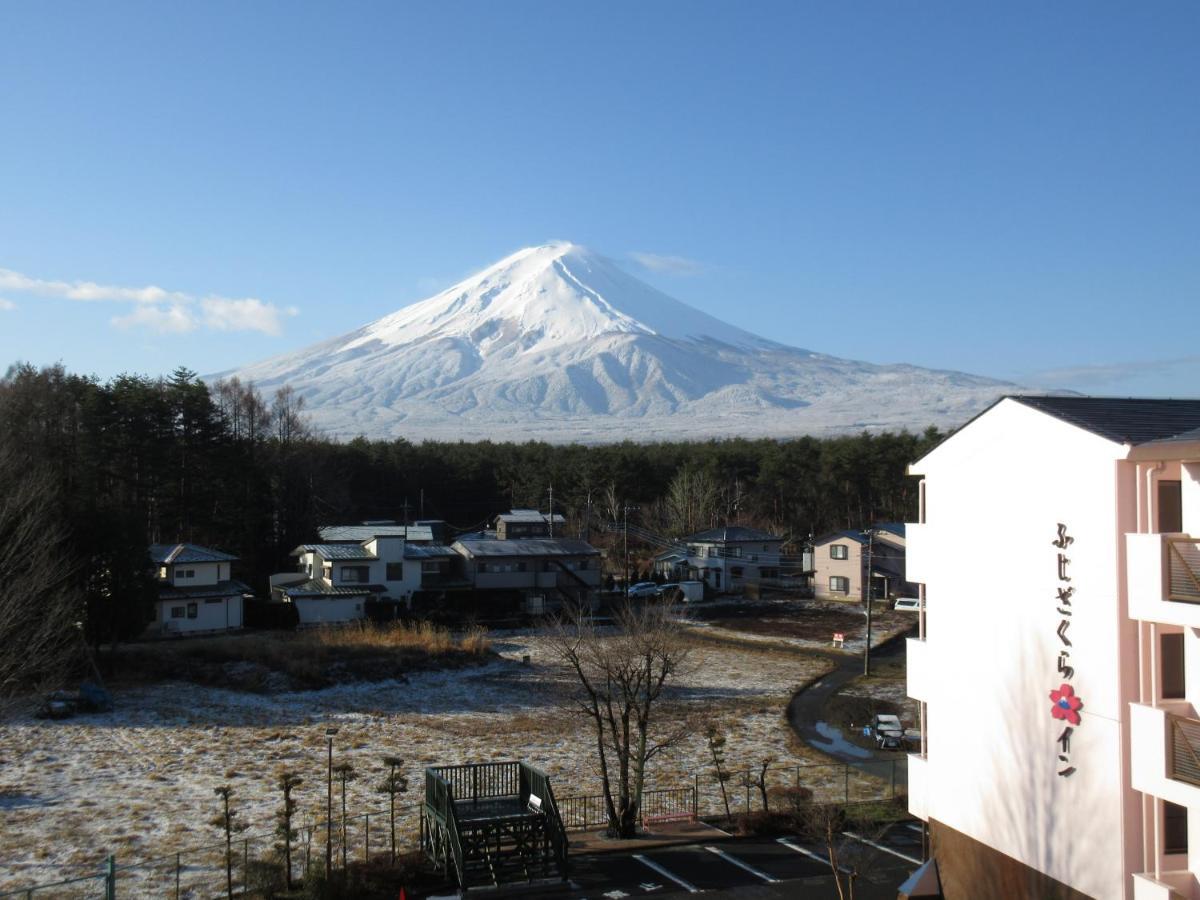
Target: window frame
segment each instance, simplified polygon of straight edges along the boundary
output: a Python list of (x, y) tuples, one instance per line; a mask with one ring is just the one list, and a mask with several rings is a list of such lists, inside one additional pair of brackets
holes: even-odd
[(830, 559), (844, 561), (849, 559), (849, 546), (846, 544), (830, 544)]
[[(850, 594), (850, 580), (847, 576), (837, 575), (832, 575), (829, 579), (829, 589), (830, 593)], [(839, 583), (844, 584), (844, 587), (837, 587)]]

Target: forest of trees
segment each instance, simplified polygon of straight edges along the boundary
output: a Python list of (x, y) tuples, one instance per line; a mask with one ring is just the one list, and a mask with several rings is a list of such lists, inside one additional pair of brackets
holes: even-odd
[(313, 538), (319, 525), (374, 519), (444, 518), (454, 532), (480, 528), (493, 515), (514, 506), (548, 508), (551, 484), (555, 510), (567, 516), (569, 534), (583, 534), (587, 523), (615, 520), (627, 504), (638, 507), (629, 521), (674, 537), (714, 525), (740, 523), (776, 531), (796, 541), (834, 529), (915, 517), (916, 486), (904, 469), (942, 437), (936, 431), (786, 440), (732, 438), (699, 442), (617, 443), (595, 446), (477, 442), (333, 441), (314, 435), (305, 421), (301, 399), (285, 388), (268, 397), (234, 380), (207, 386), (192, 372), (180, 368), (167, 379), (124, 374), (104, 382), (54, 366), (40, 369), (24, 364), (11, 367), (0, 383), (0, 485), (18, 480), (41, 486), (43, 526), (61, 555), (57, 576), (67, 573), (81, 605), (78, 617), (93, 644), (137, 632), (148, 614), (152, 592), (145, 555), (147, 544), (192, 541), (238, 555), (241, 579), (261, 590), (268, 574), (291, 567), (288, 551)]

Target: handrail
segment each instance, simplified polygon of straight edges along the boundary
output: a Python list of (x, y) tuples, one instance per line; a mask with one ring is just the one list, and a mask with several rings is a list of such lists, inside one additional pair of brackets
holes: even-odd
[(1189, 537), (1164, 537), (1167, 559), (1167, 567), (1168, 599), (1179, 602), (1200, 603), (1200, 539)]
[(448, 834), (459, 885), (465, 885), (464, 856), (454, 799), (454, 792), (451, 783), (439, 773), (437, 769), (430, 767), (426, 769), (426, 808), (433, 814), (433, 818), (443, 826)]
[(567, 877), (569, 842), (564, 824), (557, 806), (549, 778), (544, 772), (528, 763), (520, 762), (521, 786), (521, 798), (523, 803), (528, 803), (530, 793), (536, 794), (540, 801), (540, 808), (545, 816), (547, 827), (547, 832), (559, 871), (563, 878)]

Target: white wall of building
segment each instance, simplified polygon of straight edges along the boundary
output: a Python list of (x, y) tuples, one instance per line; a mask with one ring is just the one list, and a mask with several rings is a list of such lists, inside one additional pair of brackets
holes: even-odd
[(202, 562), (200, 563), (181, 563), (168, 566), (168, 578), (172, 584), (182, 587), (190, 587), (211, 586), (230, 579), (230, 562)]
[[(240, 595), (226, 598), (160, 601), (156, 602), (156, 621), (163, 632), (181, 634), (229, 630), (241, 628), (243, 624), (243, 600)], [(189, 605), (195, 608), (196, 618), (189, 618), (187, 614)]]
[(345, 597), (335, 596), (312, 598), (303, 597), (290, 599), (296, 607), (300, 625), (306, 625), (343, 623), (365, 618), (365, 597)]
[[(913, 471), (925, 475), (925, 523), (908, 543), (910, 578), (926, 582), (926, 636), (922, 665), (938, 676), (915, 679), (928, 704), (927, 745), (921, 812), (1093, 897), (1124, 898), (1130, 888), (1124, 873), (1137, 870), (1141, 859), (1140, 804), (1126, 777), (1128, 702), (1137, 698), (1130, 667), (1117, 665), (1122, 645), (1136, 646), (1136, 625), (1125, 617), (1120, 556), (1124, 511), (1118, 507), (1118, 445), (1007, 399), (930, 453)], [(1049, 692), (1064, 680), (1058, 672), (1059, 651), (1068, 648), (1075, 673), (1070, 682), (1084, 703), (1083, 719), (1071, 738), (1069, 763), (1077, 771), (1061, 778), (1058, 739), (1066, 723), (1052, 718)], [(1070, 585), (1075, 588), (1067, 634), (1073, 646), (1064, 649), (1055, 630), (1064, 617), (1058, 612), (1056, 527), (1061, 521), (1075, 541), (1068, 549)]]

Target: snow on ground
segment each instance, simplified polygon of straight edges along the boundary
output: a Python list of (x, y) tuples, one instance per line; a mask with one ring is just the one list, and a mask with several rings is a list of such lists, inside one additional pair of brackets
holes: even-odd
[[(411, 789), (403, 799), (403, 831), (415, 832), (425, 766), (523, 758), (549, 771), (558, 797), (599, 792), (594, 760), (594, 738), (586, 721), (568, 704), (569, 682), (544, 638), (527, 632), (501, 632), (492, 637), (500, 658), (475, 668), (415, 673), (403, 681), (347, 684), (323, 690), (266, 695), (233, 692), (182, 683), (157, 684), (120, 692), (115, 711), (55, 723), (25, 717), (0, 726), (0, 807), (4, 839), (0, 849), (0, 890), (95, 871), (107, 853), (116, 853), (119, 862), (158, 857), (218, 841), (223, 833), (209, 823), (219, 809), (213, 788), (228, 783), (233, 789), (233, 804), (250, 835), (270, 832), (279, 802), (273, 776), (284, 767), (301, 775), (298, 822), (323, 820), (326, 797), (326, 727), (337, 726), (333, 763), (350, 762), (361, 776), (347, 787), (349, 814), (386, 809), (386, 796), (378, 792), (385, 754), (403, 757)], [(731, 767), (752, 765), (770, 756), (780, 766), (829, 761), (794, 739), (783, 715), (793, 689), (829, 667), (822, 659), (777, 649), (698, 641), (671, 700), (704, 719), (727, 723), (726, 759)], [(656, 761), (650, 786), (690, 782), (689, 771), (709, 768), (703, 735), (696, 733)], [(377, 817), (370, 828), (384, 832), (384, 820)]]

